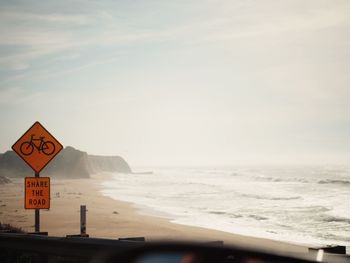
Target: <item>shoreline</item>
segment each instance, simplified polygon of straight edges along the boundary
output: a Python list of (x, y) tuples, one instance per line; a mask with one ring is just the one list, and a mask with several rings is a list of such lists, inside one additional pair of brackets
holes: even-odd
[[(165, 240), (169, 241), (176, 240), (205, 242), (216, 241), (222, 241), (226, 244), (232, 244), (249, 248), (272, 249), (279, 251), (287, 251), (299, 253), (304, 253), (309, 250), (306, 246), (263, 238), (246, 236), (210, 229), (173, 223), (171, 219), (145, 213), (134, 204), (122, 201), (115, 200), (102, 194), (100, 184), (110, 178), (111, 174), (98, 174), (89, 179), (51, 179), (51, 210), (41, 210), (41, 231), (46, 231), (52, 236), (63, 236), (80, 233), (80, 205), (87, 205), (87, 233), (92, 237), (109, 238), (144, 237), (148, 240)], [(9, 223), (31, 233), (34, 229), (34, 210), (24, 210), (24, 178), (11, 178), (12, 183), (0, 185), (0, 223)]]

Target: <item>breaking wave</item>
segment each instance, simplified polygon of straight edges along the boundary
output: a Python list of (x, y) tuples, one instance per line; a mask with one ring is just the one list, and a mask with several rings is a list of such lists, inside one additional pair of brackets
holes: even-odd
[(350, 185), (350, 180), (339, 180), (325, 179), (327, 180), (322, 180), (318, 181), (318, 184), (329, 184), (344, 185)]
[(154, 173), (147, 176), (135, 174), (116, 174), (113, 179), (103, 184), (103, 193), (115, 199), (129, 202), (167, 214), (176, 223), (209, 228), (229, 232), (295, 242), (328, 245), (326, 244), (350, 245), (350, 241), (343, 238), (350, 235), (350, 212), (348, 198), (348, 194), (350, 182), (350, 169), (306, 168), (302, 167), (294, 168), (273, 169), (257, 168), (248, 168), (227, 169), (151, 168)]

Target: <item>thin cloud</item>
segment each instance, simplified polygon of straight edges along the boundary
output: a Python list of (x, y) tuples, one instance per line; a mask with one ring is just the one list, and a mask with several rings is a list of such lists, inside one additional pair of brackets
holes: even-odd
[(44, 96), (43, 92), (32, 92), (20, 87), (9, 87), (11, 88), (1, 89), (0, 92), (0, 107), (18, 105), (22, 105), (27, 103), (31, 101), (38, 100), (40, 101), (40, 98), (44, 98)]

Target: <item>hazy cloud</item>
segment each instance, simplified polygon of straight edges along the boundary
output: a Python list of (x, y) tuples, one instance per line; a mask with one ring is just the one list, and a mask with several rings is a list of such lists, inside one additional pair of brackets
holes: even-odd
[[(350, 76), (350, 28), (350, 1), (311, 0), (307, 1), (159, 1), (78, 1), (48, 3), (24, 2), (1, 3), (0, 17), (0, 104), (2, 108), (1, 121), (12, 115), (16, 116), (18, 124), (28, 124), (35, 117), (51, 123), (66, 143), (94, 153), (124, 154), (134, 162), (142, 164), (155, 163), (205, 163), (212, 162), (229, 164), (236, 161), (297, 160), (326, 160), (332, 156), (345, 160), (349, 157), (350, 107), (348, 103)], [(1, 140), (12, 141), (16, 138), (8, 137)], [(99, 141), (92, 140), (97, 136)]]

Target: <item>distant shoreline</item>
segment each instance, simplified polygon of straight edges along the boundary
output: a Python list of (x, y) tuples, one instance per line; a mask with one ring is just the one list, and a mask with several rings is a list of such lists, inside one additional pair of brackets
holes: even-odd
[(137, 174), (142, 175), (142, 174), (146, 175), (149, 174), (153, 174), (153, 171), (146, 171), (142, 172), (131, 172), (131, 174)]

